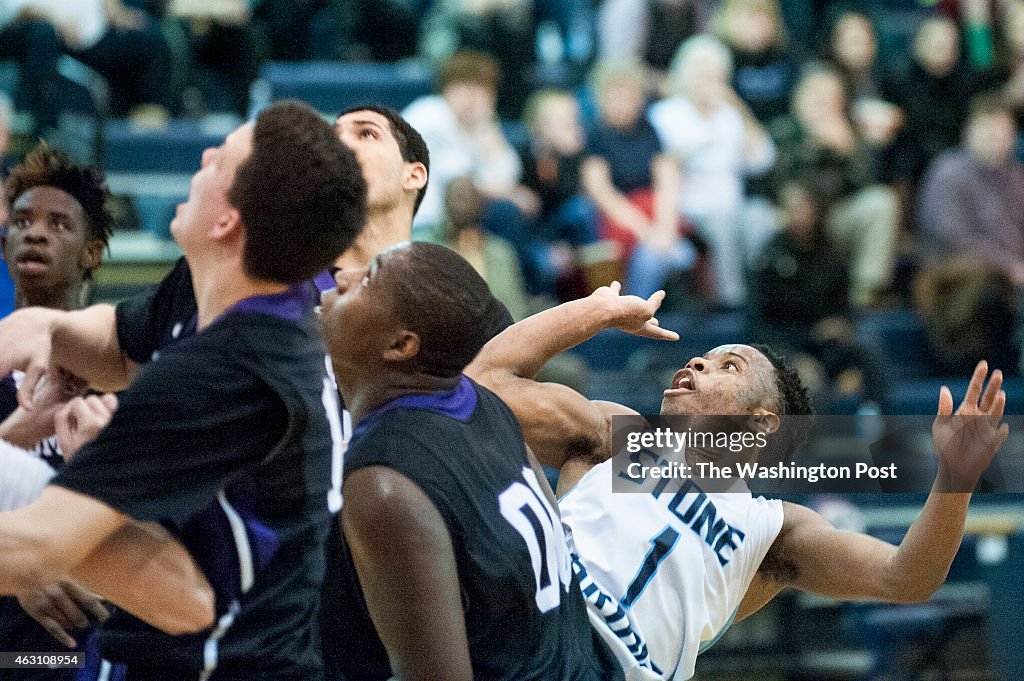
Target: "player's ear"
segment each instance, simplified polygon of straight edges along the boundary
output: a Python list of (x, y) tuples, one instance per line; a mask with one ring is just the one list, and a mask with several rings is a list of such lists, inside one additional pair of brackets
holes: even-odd
[(420, 338), (416, 333), (406, 330), (401, 330), (395, 336), (383, 354), (385, 360), (398, 363), (410, 361), (418, 355), (420, 347)]
[(241, 233), (244, 228), (241, 218), (240, 212), (235, 207), (229, 207), (217, 220), (212, 226), (209, 233), (211, 238), (215, 240), (222, 240)]
[(428, 177), (428, 173), (424, 164), (419, 162), (413, 162), (411, 163), (406, 163), (405, 180), (404, 184), (406, 189), (413, 190), (417, 190), (421, 189), (426, 185)]
[(82, 269), (90, 272), (94, 271), (100, 267), (102, 263), (102, 254), (104, 247), (103, 241), (99, 240), (92, 240), (87, 244), (82, 253), (80, 263)]
[(758, 407), (751, 415), (751, 421), (754, 432), (763, 433), (766, 435), (774, 434), (778, 429), (780, 425), (780, 420), (778, 415), (762, 407)]

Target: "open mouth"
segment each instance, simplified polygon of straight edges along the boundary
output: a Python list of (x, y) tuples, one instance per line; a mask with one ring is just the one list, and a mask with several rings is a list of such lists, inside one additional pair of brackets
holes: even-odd
[(29, 250), (21, 253), (15, 258), (15, 265), (20, 273), (32, 274), (45, 271), (49, 268), (51, 261), (48, 255), (43, 252), (35, 250)]
[(679, 393), (692, 392), (696, 390), (696, 381), (695, 372), (690, 369), (683, 369), (675, 374), (670, 388), (664, 392)]

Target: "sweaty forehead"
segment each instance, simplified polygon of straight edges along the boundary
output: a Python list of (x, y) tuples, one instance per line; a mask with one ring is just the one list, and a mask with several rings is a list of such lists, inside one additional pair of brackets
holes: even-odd
[(15, 201), (12, 207), (13, 211), (41, 211), (64, 214), (81, 221), (85, 220), (84, 212), (78, 200), (64, 190), (49, 186), (37, 186), (22, 192)]

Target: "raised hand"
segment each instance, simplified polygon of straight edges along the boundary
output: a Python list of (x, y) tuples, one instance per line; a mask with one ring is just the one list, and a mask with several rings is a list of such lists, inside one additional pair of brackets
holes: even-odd
[(989, 374), (987, 361), (980, 361), (975, 370), (963, 401), (954, 413), (952, 393), (944, 385), (940, 392), (938, 413), (932, 427), (934, 444), (939, 460), (939, 487), (944, 491), (971, 492), (990, 464), (994, 456), (1009, 435), (1009, 425), (1002, 422), (1006, 399), (1005, 392), (1001, 389), (1003, 377), (999, 369), (993, 372), (987, 386), (981, 391)]
[(666, 295), (664, 291), (659, 290), (645, 300), (636, 296), (621, 296), (621, 283), (613, 281), (610, 285), (598, 288), (591, 295), (607, 304), (612, 313), (614, 321), (614, 327), (631, 334), (660, 340), (678, 340), (680, 336), (676, 332), (661, 328), (655, 315)]

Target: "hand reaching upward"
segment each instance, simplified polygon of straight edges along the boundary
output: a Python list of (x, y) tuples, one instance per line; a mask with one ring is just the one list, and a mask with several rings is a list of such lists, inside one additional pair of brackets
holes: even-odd
[(591, 295), (607, 304), (612, 311), (616, 320), (615, 327), (627, 333), (659, 340), (678, 340), (680, 336), (676, 332), (661, 328), (655, 315), (666, 295), (664, 291), (659, 290), (646, 299), (635, 296), (621, 296), (621, 283), (613, 281), (610, 285), (598, 288)]
[(980, 361), (975, 370), (962, 403), (954, 413), (952, 393), (944, 385), (941, 389), (937, 416), (932, 427), (934, 444), (939, 460), (939, 481), (941, 491), (971, 492), (990, 464), (994, 456), (1009, 435), (1009, 425), (1002, 422), (1006, 399), (1005, 392), (1001, 390), (1003, 376), (1000, 370), (994, 371), (983, 394), (982, 388), (989, 374), (987, 361)]

